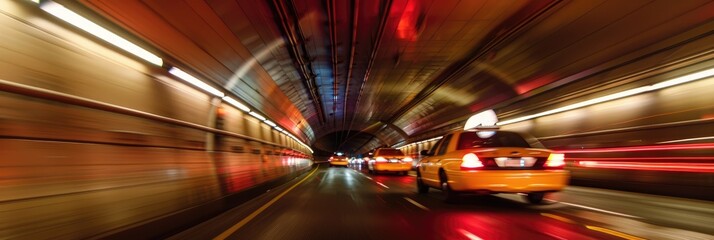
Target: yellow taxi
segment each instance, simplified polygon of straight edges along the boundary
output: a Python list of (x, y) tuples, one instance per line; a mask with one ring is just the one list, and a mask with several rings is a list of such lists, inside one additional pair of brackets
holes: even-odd
[(401, 150), (390, 148), (378, 148), (373, 154), (373, 158), (368, 161), (368, 169), (369, 173), (375, 174), (381, 172), (395, 172), (407, 175), (408, 171), (412, 169), (412, 163), (413, 159), (405, 155)]
[(420, 153), (425, 156), (417, 165), (417, 188), (419, 193), (427, 193), (430, 187), (440, 189), (445, 193), (447, 202), (452, 201), (461, 193), (483, 194), (504, 193), (523, 193), (527, 201), (534, 204), (542, 203), (545, 193), (560, 191), (567, 186), (569, 179), (569, 172), (564, 169), (564, 155), (546, 149), (534, 138), (528, 138), (515, 132), (497, 130), (491, 127), (484, 129), (461, 130), (444, 136), (429, 150), (424, 150)]
[(329, 164), (330, 167), (335, 166), (339, 166), (348, 167), (349, 162), (347, 156), (332, 155), (328, 160)]

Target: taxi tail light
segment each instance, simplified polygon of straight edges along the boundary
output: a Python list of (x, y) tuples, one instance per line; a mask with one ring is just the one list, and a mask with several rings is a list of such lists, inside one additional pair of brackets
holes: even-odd
[(544, 165), (547, 168), (564, 168), (565, 164), (565, 159), (564, 154), (552, 153), (551, 153), (546, 161)]
[(411, 162), (414, 160), (410, 157), (405, 157), (405, 158), (401, 160), (404, 162)]
[(465, 154), (462, 158), (461, 169), (465, 170), (469, 170), (483, 168), (484, 166), (483, 162), (473, 153), (467, 153), (469, 154)]
[(388, 160), (383, 157), (376, 157), (376, 162), (388, 162), (386, 161)]

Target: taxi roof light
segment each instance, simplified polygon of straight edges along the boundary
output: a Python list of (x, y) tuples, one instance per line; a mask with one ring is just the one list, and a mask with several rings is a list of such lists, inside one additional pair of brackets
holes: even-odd
[(493, 110), (490, 109), (485, 111), (480, 112), (472, 116), (468, 119), (464, 125), (464, 130), (473, 130), (486, 129), (490, 131), (498, 130), (498, 126), (496, 124), (498, 120), (497, 116)]

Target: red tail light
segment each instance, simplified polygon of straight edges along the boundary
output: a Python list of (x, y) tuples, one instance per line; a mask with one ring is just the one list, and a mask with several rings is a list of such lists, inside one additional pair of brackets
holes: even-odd
[(469, 170), (472, 169), (476, 169), (484, 167), (484, 165), (474, 153), (467, 153), (469, 154), (465, 154), (462, 158), (461, 169)]
[(387, 162), (387, 160), (383, 157), (377, 157), (376, 160), (378, 162)]
[(551, 153), (546, 162), (544, 165), (548, 168), (563, 168), (565, 165), (565, 161), (564, 154)]

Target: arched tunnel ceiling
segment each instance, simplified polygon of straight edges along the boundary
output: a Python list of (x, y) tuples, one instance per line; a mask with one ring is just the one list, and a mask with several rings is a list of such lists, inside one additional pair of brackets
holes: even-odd
[[(241, 99), (298, 136), (327, 151), (357, 148), (369, 136), (379, 137), (368, 145), (391, 145), (438, 127), (454, 123), (475, 112), (518, 97), (526, 97), (561, 83), (587, 78), (594, 68), (606, 68), (654, 51), (644, 48), (713, 20), (714, 2), (706, 0), (669, 1), (663, 0), (558, 1), (552, 0), (513, 1), (494, 0), (472, 1), (442, 0), (267, 0), (144, 1), (80, 0), (81, 5), (101, 15), (164, 53), (173, 65), (177, 65), (229, 89)], [(640, 70), (653, 67), (655, 61), (631, 67)]]

